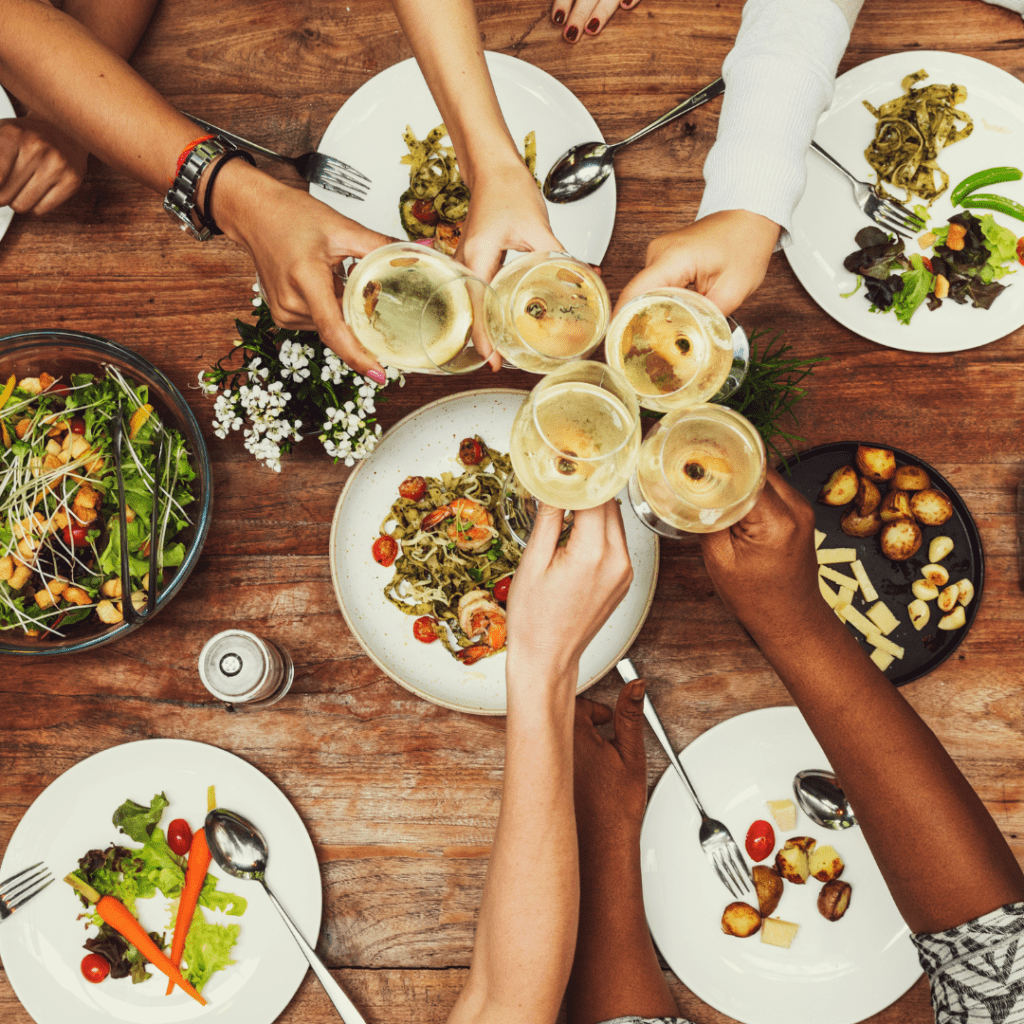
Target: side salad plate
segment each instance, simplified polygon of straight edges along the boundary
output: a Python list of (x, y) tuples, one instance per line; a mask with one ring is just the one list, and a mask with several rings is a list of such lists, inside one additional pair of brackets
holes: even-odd
[[(478, 435), (492, 448), (507, 453), (513, 420), (528, 393), (509, 389), (487, 389), (449, 396), (418, 409), (390, 429), (369, 459), (357, 465), (339, 499), (331, 529), (330, 560), (336, 595), (350, 630), (372, 659), (390, 677), (420, 697), (457, 711), (498, 716), (505, 714), (505, 657), (503, 652), (464, 666), (437, 642), (426, 645), (414, 638), (413, 619), (386, 600), (383, 590), (395, 572), (376, 563), (371, 550), (403, 480), (413, 475), (438, 477), (445, 470), (459, 476), (463, 468), (456, 459), (461, 439)], [(649, 612), (657, 579), (659, 540), (634, 516), (624, 492), (619, 497), (634, 574), (629, 592), (584, 653), (580, 669), (579, 692), (593, 684), (610, 670), (632, 644)]]
[[(117, 845), (136, 846), (111, 823), (112, 813), (129, 798), (147, 806), (155, 793), (165, 793), (169, 801), (158, 826), (165, 830), (173, 818), (184, 817), (195, 830), (201, 826), (206, 814), (207, 787), (215, 785), (217, 802), (250, 818), (266, 836), (271, 852), (268, 874), (276, 894), (311, 944), (316, 944), (322, 912), (322, 887), (316, 854), (302, 820), (280, 789), (258, 770), (230, 752), (202, 743), (167, 738), (123, 744), (88, 757), (57, 778), (35, 799), (16, 828), (0, 865), (0, 878), (42, 859), (59, 880), (24, 907), (0, 932), (0, 955), (15, 993), (37, 1024), (106, 1024), (110, 1021), (171, 1024), (199, 1017), (252, 1024), (272, 1024), (294, 995), (309, 966), (259, 885), (224, 875), (213, 864), (219, 890), (243, 897), (249, 902), (243, 916), (224, 919), (241, 925), (231, 964), (214, 975), (202, 991), (209, 1004), (203, 1008), (178, 989), (166, 996), (166, 977), (150, 966), (151, 979), (136, 985), (128, 977), (93, 985), (82, 976), (83, 942), (96, 931), (77, 916), (84, 909), (72, 889), (60, 881), (89, 850)], [(138, 902), (138, 919), (148, 930), (172, 936), (174, 903), (158, 895)], [(223, 912), (201, 910), (209, 921)]]
[[(935, 311), (922, 304), (905, 324), (892, 312), (872, 312), (863, 285), (857, 290), (856, 276), (844, 268), (844, 259), (860, 247), (854, 238), (858, 231), (873, 224), (854, 203), (849, 181), (828, 162), (810, 150), (806, 156), (807, 186), (793, 216), (792, 244), (784, 250), (793, 272), (817, 304), (834, 319), (863, 338), (903, 351), (929, 353), (962, 351), (990, 343), (1024, 326), (1024, 267), (1010, 256), (1015, 271), (998, 280), (1006, 288), (987, 310), (945, 299)], [(876, 121), (862, 101), (877, 107), (901, 95), (903, 78), (922, 69), (929, 75), (915, 87), (956, 84), (966, 89), (967, 97), (958, 108), (971, 116), (974, 129), (969, 136), (939, 151), (936, 163), (949, 175), (949, 187), (927, 209), (927, 228), (905, 241), (905, 254), (932, 255), (932, 249), (919, 247), (917, 238), (934, 229), (948, 226), (948, 218), (964, 210), (951, 204), (951, 195), (957, 183), (977, 172), (1004, 165), (1024, 167), (1024, 82), (984, 61), (960, 54), (935, 51), (912, 51), (883, 56), (858, 66), (838, 77), (833, 102), (819, 122), (814, 139), (856, 177), (873, 184), (878, 178), (863, 154), (874, 138)], [(970, 211), (978, 218), (993, 212), (995, 224), (1019, 237), (1024, 234), (1024, 222), (1001, 212), (979, 209)], [(1015, 180), (983, 189), (1024, 204), (1024, 180)], [(886, 190), (898, 200), (904, 200), (904, 189), (886, 185)], [(922, 200), (912, 196), (907, 209), (924, 206)]]

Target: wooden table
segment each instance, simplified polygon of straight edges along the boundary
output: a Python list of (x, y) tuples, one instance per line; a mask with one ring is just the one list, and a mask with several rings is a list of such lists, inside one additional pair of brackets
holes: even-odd
[[(417, 699), (379, 672), (347, 630), (333, 593), (326, 554), (333, 507), (350, 470), (330, 464), (312, 442), (300, 445), (279, 476), (258, 467), (236, 435), (224, 442), (212, 435), (210, 402), (193, 389), (197, 372), (231, 347), (234, 317), (247, 315), (253, 272), (246, 254), (224, 242), (199, 246), (182, 237), (152, 194), (96, 164), (79, 195), (49, 217), (18, 217), (0, 246), (3, 332), (50, 327), (83, 330), (132, 346), (159, 365), (186, 394), (204, 427), (216, 483), (215, 521), (199, 564), (180, 596), (153, 624), (114, 645), (69, 661), (0, 660), (0, 850), (33, 799), (62, 772), (94, 752), (140, 737), (189, 737), (234, 751), (272, 777), (306, 821), (321, 863), (326, 903), (318, 950), (371, 1022), (443, 1022), (464, 980), (500, 796), (503, 721), (460, 715)], [(904, 690), (976, 787), (1020, 858), (1024, 858), (1024, 675), (1020, 672), (1024, 600), (1017, 583), (1012, 499), (1024, 463), (1024, 330), (980, 349), (949, 356), (912, 356), (864, 341), (823, 315), (778, 255), (764, 284), (742, 309), (746, 325), (780, 329), (801, 355), (827, 354), (798, 410), (807, 445), (854, 437), (883, 438), (928, 460), (955, 483), (979, 524), (987, 561), (986, 588), (978, 619), (955, 658)], [(173, 103), (297, 153), (314, 147), (335, 111), (360, 84), (411, 53), (385, 0), (336, 3), (266, 0), (230, 5), (168, 0), (160, 8), (134, 63)], [(582, 99), (609, 138), (622, 138), (716, 76), (740, 25), (740, 1), (645, 0), (634, 13), (618, 13), (602, 37), (569, 50), (549, 24), (543, 0), (503, 0), (478, 4), (485, 47), (520, 57), (554, 74)], [(695, 542), (665, 543), (654, 608), (634, 648), (676, 747), (741, 711), (791, 703), (783, 686), (714, 593)], [(717, 101), (623, 154), (618, 163), (620, 199), (614, 241), (602, 268), (613, 298), (642, 262), (646, 244), (656, 233), (691, 220), (702, 192), (702, 163), (716, 135)], [(899, 49), (957, 49), (1024, 77), (1024, 49), (1020, 17), (974, 0), (932, 0), (925, 18), (919, 4), (868, 0), (840, 70)], [(227, 713), (199, 684), (195, 663), (205, 639), (229, 626), (246, 627), (282, 643), (296, 659), (297, 677), (291, 695), (274, 710), (253, 716)], [(414, 376), (381, 407), (384, 426), (445, 393), (486, 383)], [(280, 1020), (294, 1024), (336, 1019), (319, 985), (309, 974)], [(875, 1019), (891, 1024), (932, 1019), (924, 979)], [(725, 1020), (670, 977), (684, 1014), (707, 1024)], [(0, 972), (0, 1019), (20, 1024), (30, 1020)], [(651, 743), (648, 774), (652, 785), (667, 763)], [(594, 696), (611, 701), (619, 685), (613, 674), (594, 688)], [(529, 388), (533, 379), (510, 371), (499, 384)]]

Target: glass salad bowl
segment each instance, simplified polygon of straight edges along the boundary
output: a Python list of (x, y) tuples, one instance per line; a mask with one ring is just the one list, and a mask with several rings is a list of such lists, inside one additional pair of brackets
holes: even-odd
[[(117, 529), (117, 486), (110, 438), (105, 440), (105, 460), (87, 465), (87, 487), (98, 491), (96, 524), (103, 532), (86, 534), (76, 518), (61, 528), (73, 510), (68, 498), (56, 512), (33, 485), (31, 473), (50, 481), (61, 474), (55, 462), (50, 469), (37, 468), (47, 455), (30, 464), (26, 442), (51, 443), (50, 453), (59, 460), (62, 442), (67, 449), (84, 430), (102, 449), (105, 438), (96, 417), (116, 413), (119, 400), (124, 410), (123, 468), (128, 508), (140, 506), (136, 519), (148, 531), (149, 517), (144, 490), (147, 445), (155, 466), (156, 422), (181, 435), (184, 446), (183, 456), (196, 476), (186, 484), (178, 476), (179, 465), (169, 454), (163, 463), (171, 493), (186, 486), (194, 500), (176, 507), (175, 516), (185, 527), (167, 540), (168, 566), (153, 609), (153, 615), (175, 597), (197, 562), (209, 529), (212, 505), (212, 479), (209, 456), (197, 420), (172, 382), (145, 358), (113, 342), (82, 333), (59, 330), (37, 330), (0, 337), (0, 527), (0, 579), (18, 568), (19, 539), (31, 545), (19, 554), (34, 575), (16, 592), (9, 582), (0, 582), (1, 622), (11, 622), (18, 607), (36, 617), (50, 598), (38, 592), (51, 587), (46, 578), (62, 577), (76, 559), (75, 575), (91, 575), (82, 565), (109, 562), (119, 545), (110, 543), (111, 528)], [(21, 626), (0, 629), (0, 654), (42, 656), (71, 654), (114, 641), (133, 631), (149, 618), (141, 604), (142, 618), (104, 623), (95, 608), (80, 622), (61, 624), (84, 613), (84, 605), (69, 604), (61, 594), (48, 611), (51, 616), (37, 636), (29, 636)], [(92, 374), (98, 381), (112, 375), (118, 397), (98, 403), (95, 410), (69, 409), (68, 430), (49, 439), (35, 422), (21, 443), (17, 425), (32, 409), (19, 390), (3, 401), (9, 379), (38, 378), (45, 373), (57, 379), (50, 392), (72, 384), (72, 374)], [(145, 385), (151, 413), (137, 408), (140, 399), (123, 391), (117, 378), (136, 388)], [(22, 513), (48, 507), (40, 528), (27, 533)], [(136, 567), (147, 562), (145, 547), (129, 555)], [(56, 495), (66, 486), (58, 481), (49, 492)], [(104, 599), (100, 593), (87, 596), (94, 605)], [(33, 561), (32, 547), (40, 548)]]

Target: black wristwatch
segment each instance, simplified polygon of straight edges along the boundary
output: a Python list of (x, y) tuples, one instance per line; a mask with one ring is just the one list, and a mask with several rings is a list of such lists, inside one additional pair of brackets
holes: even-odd
[(224, 139), (214, 138), (200, 143), (194, 147), (182, 165), (165, 197), (163, 205), (165, 210), (180, 222), (181, 230), (189, 232), (197, 241), (207, 241), (214, 233), (214, 223), (202, 215), (196, 205), (196, 192), (203, 173), (210, 163), (236, 148)]

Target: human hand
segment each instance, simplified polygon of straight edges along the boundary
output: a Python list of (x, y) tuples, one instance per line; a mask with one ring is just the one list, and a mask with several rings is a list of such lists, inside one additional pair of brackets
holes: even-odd
[[(647, 798), (646, 758), (643, 735), (644, 725), (643, 703), (645, 686), (643, 679), (625, 684), (620, 692), (614, 712), (606, 706), (583, 697), (577, 697), (574, 740), (574, 781), (576, 818), (581, 844), (590, 849), (610, 843), (637, 843)], [(597, 729), (614, 719), (614, 737), (606, 740)]]
[(684, 288), (692, 285), (709, 299), (728, 317), (762, 282), (781, 230), (779, 225), (760, 215), (741, 210), (730, 210), (712, 214), (680, 230), (656, 238), (648, 245), (645, 269), (628, 282), (619, 297), (616, 310), (632, 298), (652, 289), (670, 286)]
[(768, 470), (765, 487), (757, 503), (748, 514), (728, 529), (700, 536), (705, 565), (721, 598), (762, 648), (771, 643), (791, 643), (810, 633), (817, 634), (838, 622), (821, 597), (817, 579), (817, 563), (813, 540), (815, 515), (809, 503), (774, 470)]
[(577, 511), (567, 544), (558, 546), (564, 511), (541, 505), (529, 541), (513, 580), (508, 599), (508, 636), (507, 677), (511, 688), (520, 680), (527, 688), (552, 679), (569, 681), (575, 689), (580, 656), (628, 591), (633, 574), (618, 502), (612, 500), (596, 508)]
[(217, 179), (211, 204), (216, 221), (227, 236), (247, 250), (255, 263), (263, 293), (276, 323), (287, 329), (317, 330), (323, 342), (351, 367), (383, 386), (387, 375), (377, 360), (358, 341), (341, 316), (339, 298), (344, 284), (334, 271), (347, 256), (361, 257), (394, 239), (357, 224), (301, 190), (283, 184), (238, 160), (229, 163)]
[(621, 6), (622, 10), (633, 10), (641, 0), (581, 0), (554, 0), (551, 11), (551, 18), (555, 25), (560, 26), (564, 24), (563, 37), (567, 42), (575, 43), (585, 35), (597, 35)]
[(54, 125), (31, 113), (20, 118), (0, 119), (0, 206), (10, 206), (15, 212), (43, 214), (50, 212), (78, 191), (85, 176), (89, 153)]

